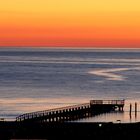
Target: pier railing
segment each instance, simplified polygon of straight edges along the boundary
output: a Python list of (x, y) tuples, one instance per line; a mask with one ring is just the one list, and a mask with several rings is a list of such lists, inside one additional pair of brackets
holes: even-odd
[(70, 106), (64, 107), (53, 109), (46, 110), (42, 111), (33, 112), (29, 113), (26, 113), (17, 117), (16, 116), (16, 121), (22, 121), (32, 119), (39, 117), (42, 117), (51, 115), (56, 114), (60, 114), (66, 112), (70, 112), (80, 109), (85, 109), (90, 108), (90, 104), (88, 103), (84, 103), (86, 104), (82, 104)]
[(91, 100), (90, 103), (90, 105), (99, 104), (100, 105), (104, 104), (105, 106), (105, 104), (112, 105), (124, 105), (125, 104), (125, 100)]
[[(46, 110), (34, 112), (24, 114), (17, 117), (16, 120), (17, 122), (26, 121), (26, 120), (29, 121), (35, 120), (40, 121), (46, 121), (47, 119), (47, 122), (60, 121), (68, 121), (79, 118), (89, 116), (93, 111), (95, 114), (95, 110), (99, 112), (103, 112), (101, 111), (104, 110), (104, 109), (110, 111), (113, 109), (114, 110), (118, 107), (120, 111), (123, 110), (124, 102), (124, 100), (91, 100), (90, 103), (86, 103), (77, 105), (75, 105), (64, 107), (53, 109)], [(101, 108), (99, 108), (99, 104), (100, 106)], [(93, 106), (94, 107), (94, 111), (93, 109)], [(99, 109), (103, 109), (102, 110), (101, 110)]]

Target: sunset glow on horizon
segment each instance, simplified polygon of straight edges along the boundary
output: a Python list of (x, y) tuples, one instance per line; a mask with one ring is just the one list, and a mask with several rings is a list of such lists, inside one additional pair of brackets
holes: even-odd
[(1, 1), (0, 8), (0, 46), (3, 47), (67, 47), (99, 47), (104, 48), (102, 47), (136, 48), (140, 48), (140, 0), (120, 0), (116, 1), (108, 0), (95, 0), (97, 1), (89, 0), (39, 0), (7, 0)]

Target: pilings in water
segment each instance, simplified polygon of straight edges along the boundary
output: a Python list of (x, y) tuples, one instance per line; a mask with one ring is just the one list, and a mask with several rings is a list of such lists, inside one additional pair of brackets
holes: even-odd
[[(135, 102), (134, 110), (135, 114), (135, 120), (137, 117), (137, 102)], [(130, 120), (132, 117), (132, 104), (130, 102), (130, 107), (129, 112)]]
[(129, 114), (131, 120), (132, 117), (132, 104), (130, 102), (130, 109)]
[(137, 118), (137, 103), (135, 101), (135, 118)]

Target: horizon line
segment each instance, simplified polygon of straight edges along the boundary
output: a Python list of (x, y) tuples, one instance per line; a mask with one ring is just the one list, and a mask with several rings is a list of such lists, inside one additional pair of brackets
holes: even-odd
[(0, 46), (0, 49), (5, 49), (3, 48), (7, 49), (6, 48), (12, 49), (13, 48), (21, 49), (19, 48), (24, 48), (29, 49), (27, 48), (31, 49), (29, 48), (40, 49), (74, 49), (72, 50), (76, 49), (74, 50), (79, 49), (80, 49), (87, 50), (85, 49), (98, 50), (96, 49), (100, 50), (105, 49), (103, 50), (107, 49), (108, 51), (108, 49), (117, 50), (126, 50), (124, 49), (133, 50), (140, 50), (140, 47), (54, 47), (56, 46), (53, 47), (41, 46), (42, 47), (38, 46)]

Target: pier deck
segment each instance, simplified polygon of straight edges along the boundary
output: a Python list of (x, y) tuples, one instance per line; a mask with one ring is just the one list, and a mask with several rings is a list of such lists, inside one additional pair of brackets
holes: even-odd
[(124, 104), (124, 100), (90, 100), (90, 102), (88, 103), (76, 105), (59, 108), (47, 110), (35, 112), (28, 113), (18, 116), (16, 119), (17, 122), (31, 121), (36, 122), (63, 122), (77, 120), (83, 118), (89, 117), (98, 114), (102, 114), (100, 113), (106, 112), (118, 110), (119, 111), (123, 111)]

